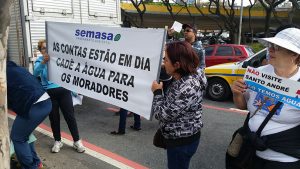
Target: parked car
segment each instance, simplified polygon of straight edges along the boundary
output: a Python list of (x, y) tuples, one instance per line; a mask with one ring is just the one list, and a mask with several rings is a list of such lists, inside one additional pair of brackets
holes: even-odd
[(206, 67), (207, 67), (219, 64), (232, 62), (241, 61), (246, 59), (250, 56), (254, 54), (254, 53), (251, 48), (251, 47), (245, 45), (227, 44), (217, 44), (213, 45), (209, 45), (204, 47), (205, 49), (205, 57)]
[(265, 48), (247, 59), (243, 61), (232, 63), (227, 63), (213, 66), (205, 68), (205, 73), (208, 80), (208, 85), (206, 89), (206, 96), (212, 100), (219, 101), (224, 101), (228, 99), (232, 96), (230, 85), (236, 80), (242, 78), (243, 78), (247, 66), (256, 67), (254, 68), (261, 66), (261, 64), (266, 57), (266, 48)]

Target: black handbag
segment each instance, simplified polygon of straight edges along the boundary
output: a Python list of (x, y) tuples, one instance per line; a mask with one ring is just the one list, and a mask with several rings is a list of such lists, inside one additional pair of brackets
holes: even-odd
[(153, 140), (153, 145), (159, 148), (163, 148), (166, 149), (166, 142), (164, 136), (162, 134), (161, 129), (158, 129), (155, 134)]
[(268, 122), (275, 113), (278, 108), (282, 105), (282, 102), (277, 102), (277, 103), (269, 113), (265, 119), (256, 132), (251, 132), (248, 126), (249, 119), (251, 118), (249, 112), (243, 126), (234, 132), (232, 139), (228, 147), (226, 154), (226, 169), (251, 169), (253, 166), (253, 161), (255, 157), (256, 151), (257, 150), (263, 151), (267, 149), (267, 147), (265, 143), (264, 137), (261, 138), (260, 136), (263, 129)]

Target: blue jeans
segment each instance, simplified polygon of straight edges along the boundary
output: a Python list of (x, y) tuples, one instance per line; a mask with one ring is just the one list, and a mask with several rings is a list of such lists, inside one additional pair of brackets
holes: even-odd
[[(120, 116), (119, 127), (118, 132), (124, 132), (125, 134), (126, 122), (128, 110), (121, 108), (120, 111)], [(134, 128), (140, 128), (141, 126), (141, 124), (140, 115), (138, 115), (134, 113)]]
[(29, 140), (29, 136), (40, 123), (47, 117), (51, 110), (52, 105), (50, 99), (47, 99), (47, 100), (33, 104), (29, 112), (28, 118), (25, 118), (17, 115), (16, 119), (14, 121), (11, 131), (11, 139), (14, 145), (15, 153), (17, 157), (18, 160), (24, 169), (37, 169), (39, 163), (41, 162), (36, 153), (33, 143), (29, 144), (26, 142)]
[(168, 169), (187, 169), (189, 168), (189, 164), (192, 157), (195, 153), (198, 147), (200, 139), (198, 139), (190, 144), (186, 145), (169, 148), (167, 148), (168, 167)]

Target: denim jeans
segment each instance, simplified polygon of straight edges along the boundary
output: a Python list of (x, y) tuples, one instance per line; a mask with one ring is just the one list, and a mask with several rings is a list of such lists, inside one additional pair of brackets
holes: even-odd
[(36, 169), (39, 163), (41, 162), (36, 153), (33, 143), (29, 144), (26, 142), (29, 140), (29, 136), (40, 123), (47, 117), (51, 110), (52, 105), (50, 99), (47, 99), (47, 100), (33, 104), (29, 112), (28, 118), (25, 118), (18, 115), (17, 116), (13, 124), (11, 131), (11, 139), (14, 145), (15, 152), (18, 160), (21, 164), (24, 169)]
[[(119, 129), (117, 130), (120, 132), (124, 132), (125, 134), (126, 122), (128, 110), (121, 108), (120, 111)], [(138, 115), (134, 113), (134, 125), (132, 125), (136, 128), (140, 128), (141, 126), (141, 124), (140, 115)]]
[(192, 157), (195, 153), (198, 147), (200, 139), (199, 139), (187, 145), (179, 146), (175, 147), (167, 148), (168, 168), (169, 169), (187, 169), (189, 168), (189, 164)]

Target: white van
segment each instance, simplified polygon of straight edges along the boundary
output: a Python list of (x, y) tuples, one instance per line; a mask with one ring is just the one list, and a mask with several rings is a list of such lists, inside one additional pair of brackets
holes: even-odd
[(32, 69), (32, 62), (36, 59), (34, 57), (37, 53), (37, 44), (39, 40), (45, 38), (45, 21), (68, 22), (74, 23), (95, 24), (100, 24), (106, 26), (121, 26), (121, 17), (120, 0), (14, 0), (14, 3), (10, 9), (11, 16), (11, 20), (8, 41), (8, 58), (14, 61), (21, 66), (28, 67), (30, 72)]

